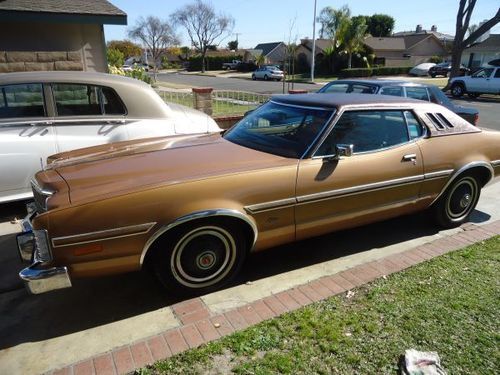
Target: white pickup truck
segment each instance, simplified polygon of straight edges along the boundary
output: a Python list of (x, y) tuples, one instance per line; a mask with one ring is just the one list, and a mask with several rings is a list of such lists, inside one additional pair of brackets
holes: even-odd
[(471, 97), (475, 98), (482, 94), (493, 94), (500, 95), (500, 66), (488, 66), (478, 70), (469, 76), (454, 77), (451, 81), (450, 90), (453, 97), (460, 97), (466, 93)]
[(232, 62), (227, 63), (223, 63), (222, 68), (226, 70), (232, 70), (236, 69), (239, 64), (241, 64), (241, 61), (239, 60), (232, 60)]

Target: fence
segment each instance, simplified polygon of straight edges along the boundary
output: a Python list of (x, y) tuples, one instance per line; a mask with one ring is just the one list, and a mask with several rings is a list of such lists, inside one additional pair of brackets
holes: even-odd
[[(261, 94), (241, 91), (215, 90), (211, 92), (211, 113), (213, 117), (235, 116), (242, 115), (246, 112), (255, 108), (269, 100), (271, 96), (270, 94)], [(195, 95), (199, 95), (198, 93), (177, 91), (158, 91), (159, 94), (165, 102), (175, 103), (190, 107), (195, 107)]]

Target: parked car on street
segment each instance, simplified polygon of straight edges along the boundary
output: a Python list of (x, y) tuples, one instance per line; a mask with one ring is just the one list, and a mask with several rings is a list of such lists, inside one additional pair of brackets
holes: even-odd
[(274, 65), (269, 65), (267, 66), (263, 66), (256, 69), (252, 74), (252, 79), (255, 80), (259, 79), (270, 80), (274, 80), (281, 81), (284, 77), (284, 72)]
[(492, 65), (479, 69), (469, 76), (457, 77), (452, 78), (450, 82), (450, 91), (453, 96), (458, 98), (465, 94), (473, 98), (475, 98), (483, 94), (491, 94), (500, 95), (500, 63), (499, 66), (492, 66)]
[(106, 143), (148, 137), (193, 133), (203, 133), (221, 131), (213, 119), (198, 111), (175, 104), (166, 104), (150, 86), (140, 81), (116, 75), (80, 72), (31, 72), (0, 74), (0, 175), (0, 202), (19, 200), (32, 197), (30, 180), (35, 172), (44, 166), (45, 161), (49, 155), (59, 152)]
[(410, 98), (428, 101), (438, 104), (441, 104), (476, 126), (479, 119), (479, 111), (474, 108), (461, 106), (453, 103), (437, 86), (433, 85), (420, 84), (405, 81), (385, 80), (373, 80), (341, 80), (333, 81), (322, 87), (318, 92), (323, 93), (352, 93), (375, 94), (409, 97)]
[(222, 65), (222, 69), (228, 70), (232, 70), (237, 69), (237, 68), (241, 63), (241, 61), (239, 60), (232, 60), (232, 62), (224, 63)]
[(39, 293), (72, 286), (72, 279), (114, 274), (143, 269), (153, 272), (169, 291), (189, 294), (210, 292), (222, 286), (238, 273), (248, 253), (339, 230), (429, 209), (440, 226), (455, 227), (464, 222), (478, 202), (481, 188), (500, 173), (500, 132), (477, 128), (443, 106), (417, 100), (381, 95), (304, 94), (276, 96), (247, 116), (224, 134), (188, 135), (121, 142), (53, 155), (44, 170), (37, 173), (32, 183), (36, 203), (23, 223), (24, 233), (17, 237), (21, 258), (33, 263), (19, 274), (30, 292)]
[(415, 76), (428, 76), (430, 68), (431, 68), (437, 64), (433, 63), (421, 63), (414, 67), (409, 71), (409, 74)]
[[(442, 62), (444, 63), (440, 63), (433, 66), (429, 69), (428, 74), (433, 78), (437, 77), (435, 76), (440, 76), (447, 77), (451, 70), (451, 63), (449, 62)], [(471, 69), (469, 69), (463, 65), (461, 65), (459, 71), (461, 76), (463, 76), (469, 73)]]

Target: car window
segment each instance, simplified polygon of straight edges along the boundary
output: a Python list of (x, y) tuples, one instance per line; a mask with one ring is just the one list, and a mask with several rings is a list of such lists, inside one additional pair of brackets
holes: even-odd
[(350, 85), (346, 83), (343, 83), (339, 84), (333, 84), (325, 88), (326, 89), (322, 92), (329, 93), (335, 93), (333, 92), (340, 93), (346, 93), (348, 90), (349, 86)]
[(403, 96), (403, 91), (402, 87), (394, 86), (390, 86), (386, 87), (383, 87), (381, 90), (381, 94), (385, 95), (398, 96)]
[(485, 68), (479, 70), (473, 74), (472, 75), (473, 78), (486, 78), (490, 77), (492, 72), (493, 72), (493, 68)]
[(409, 141), (409, 137), (405, 119), (402, 111), (348, 111), (343, 114), (316, 153), (318, 156), (335, 155), (335, 146), (339, 144), (352, 144), (354, 153), (374, 151), (385, 148), (404, 143)]
[(44, 102), (43, 89), (42, 84), (18, 84), (14, 85), (10, 85), (0, 86), (0, 118), (33, 117), (43, 117), (46, 115)]
[(427, 90), (425, 87), (406, 87), (406, 97), (420, 100), (429, 101), (429, 98)]
[(496, 78), (500, 78), (500, 69), (497, 69), (494, 76)]
[(419, 122), (413, 113), (409, 111), (405, 111), (404, 113), (408, 128), (408, 131), (410, 140), (412, 140), (418, 138), (422, 136), (424, 132), (424, 128), (423, 127)]
[(272, 102), (268, 102), (247, 115), (228, 131), (224, 134), (224, 138), (229, 141), (249, 148), (285, 157), (300, 158), (319, 135), (333, 114), (333, 110), (303, 107), (296, 107)]
[(368, 85), (356, 84), (352, 84), (351, 88), (348, 92), (357, 93), (371, 94), (375, 93), (376, 89), (376, 87)]
[(111, 114), (118, 115), (126, 114), (125, 108), (118, 96), (111, 88), (97, 86), (93, 85), (77, 84), (53, 84), (52, 89), (58, 117), (59, 116), (85, 116)]
[(107, 87), (102, 87), (102, 98), (104, 110), (104, 114), (109, 115), (126, 115), (126, 110), (123, 103), (116, 92), (112, 89)]

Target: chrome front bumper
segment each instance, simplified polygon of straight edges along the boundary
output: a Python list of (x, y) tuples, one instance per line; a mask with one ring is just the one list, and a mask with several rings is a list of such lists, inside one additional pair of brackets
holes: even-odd
[(48, 266), (52, 261), (52, 256), (47, 231), (43, 230), (34, 230), (31, 224), (31, 220), (36, 213), (36, 209), (32, 205), (28, 205), (28, 214), (21, 223), (22, 233), (17, 234), (17, 244), (20, 257), (23, 262), (31, 262), (30, 266), (22, 270), (19, 275), (24, 282), (27, 289), (31, 294), (39, 294), (58, 289), (66, 288), (72, 286), (67, 267), (52, 267)]

